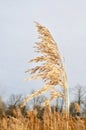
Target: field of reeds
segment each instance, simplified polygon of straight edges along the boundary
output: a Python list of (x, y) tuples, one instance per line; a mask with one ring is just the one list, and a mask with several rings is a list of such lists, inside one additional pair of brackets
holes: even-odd
[[(40, 41), (36, 43), (34, 47), (36, 52), (41, 53), (41, 56), (39, 56), (31, 60), (30, 61), (30, 62), (34, 62), (36, 63), (41, 62), (42, 64), (33, 68), (27, 70), (31, 76), (25, 80), (40, 79), (46, 84), (39, 90), (38, 90), (32, 94), (27, 96), (22, 104), (21, 104), (19, 109), (13, 111), (13, 115), (9, 115), (3, 114), (3, 115), (0, 119), (0, 130), (86, 130), (86, 118), (82, 118), (79, 116), (71, 116), (69, 112), (70, 104), (69, 96), (68, 83), (67, 76), (64, 64), (63, 63), (62, 57), (59, 51), (57, 44), (53, 38), (51, 34), (48, 29), (38, 23), (36, 23), (37, 28), (39, 33), (39, 37)], [(44, 108), (48, 107), (49, 105), (48, 109), (45, 109), (43, 111), (40, 115), (42, 117), (39, 117), (38, 112), (36, 109), (33, 109), (33, 111), (30, 111), (30, 110), (25, 113), (25, 115), (22, 114), (21, 109), (22, 108), (26, 105), (28, 101), (47, 92), (50, 91), (50, 98), (48, 99), (42, 104)], [(65, 112), (60, 113), (54, 110), (55, 111), (51, 111), (50, 102), (55, 99), (60, 98), (58, 97), (62, 97), (64, 100), (65, 107), (64, 110)], [(60, 90), (55, 88), (58, 84), (61, 87)], [(80, 108), (80, 104), (76, 105), (76, 109), (79, 105), (79, 109)], [(80, 109), (77, 111), (80, 113)]]
[[(55, 112), (50, 112), (46, 110), (45, 110), (43, 114), (42, 119), (38, 118), (37, 114), (37, 110), (29, 111), (28, 110), (25, 116), (23, 115), (22, 114), (20, 110), (18, 110), (17, 112), (16, 110), (15, 116), (9, 116), (3, 115), (3, 116), (0, 120), (0, 130), (65, 130), (67, 129), (66, 126), (66, 121), (67, 123), (65, 116), (65, 114), (62, 114), (58, 112), (54, 111)], [(68, 122), (68, 130), (86, 130), (86, 118), (75, 117), (69, 116)]]

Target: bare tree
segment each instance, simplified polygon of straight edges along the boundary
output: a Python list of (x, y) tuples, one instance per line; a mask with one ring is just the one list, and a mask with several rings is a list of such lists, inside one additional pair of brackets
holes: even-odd
[[(8, 115), (12, 115), (12, 116), (16, 115), (17, 117), (17, 111), (19, 111), (19, 108), (21, 112), (23, 114), (25, 114), (27, 107), (27, 106), (22, 107), (24, 108), (20, 108), (20, 106), (23, 101), (23, 98), (21, 94), (17, 95), (16, 94), (12, 94), (9, 98), (9, 99), (7, 103), (7, 109), (6, 114)], [(15, 113), (15, 114), (14, 115), (14, 113)]]
[[(86, 88), (84, 86), (78, 85), (74, 88), (77, 88), (72, 91), (72, 95), (74, 99), (73, 103), (71, 103), (70, 107), (71, 109), (72, 114), (73, 113), (77, 113), (76, 112), (75, 104), (77, 104), (78, 107), (77, 108), (81, 107), (80, 108), (80, 113), (83, 113), (85, 106), (86, 99), (85, 101), (86, 97)], [(78, 111), (78, 113), (79, 113), (79, 112)]]
[(86, 91), (85, 87), (81, 86), (82, 85), (77, 85), (76, 88), (76, 93), (75, 97), (78, 104), (81, 106), (82, 103), (83, 105), (86, 95)]
[[(45, 102), (46, 98), (44, 95), (39, 95), (41, 96), (34, 97), (31, 101), (31, 103), (33, 107), (33, 109), (40, 107), (41, 107), (42, 103)], [(32, 90), (31, 94), (33, 94), (35, 91), (36, 90)]]
[(84, 104), (86, 97), (86, 88), (84, 86), (78, 85), (74, 88), (77, 88), (73, 90), (73, 94), (75, 98), (74, 97), (75, 101), (76, 102), (81, 106), (83, 104)]
[(15, 107), (16, 108), (17, 107), (22, 103), (23, 99), (21, 94), (17, 95), (16, 94), (12, 94), (9, 98), (7, 105), (9, 107)]
[(62, 113), (64, 108), (64, 98), (62, 97), (58, 98), (56, 100), (56, 111), (58, 111)]

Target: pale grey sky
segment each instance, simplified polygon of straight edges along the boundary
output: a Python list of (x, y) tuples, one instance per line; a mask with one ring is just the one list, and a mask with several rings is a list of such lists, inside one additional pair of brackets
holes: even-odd
[(41, 81), (35, 81), (25, 82), (24, 79), (29, 75), (24, 73), (30, 66), (27, 62), (36, 55), (33, 49), (34, 44), (37, 40), (37, 35), (36, 28), (34, 22), (35, 21), (37, 21), (48, 28), (52, 33), (53, 36), (56, 41), (65, 60), (65, 63), (67, 71), (69, 84), (70, 87), (75, 87), (76, 84), (86, 85), (86, 57), (85, 59), (86, 53), (86, 4), (86, 0), (53, 0), (4, 0), (0, 0), (0, 95), (1, 95), (5, 98), (14, 93), (20, 94), (21, 93), (25, 95), (26, 95), (33, 89), (37, 89), (41, 87), (42, 87), (42, 85)]

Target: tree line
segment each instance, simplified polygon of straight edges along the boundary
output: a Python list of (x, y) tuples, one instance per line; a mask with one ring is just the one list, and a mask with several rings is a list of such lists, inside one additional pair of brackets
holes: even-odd
[[(1, 96), (0, 97), (0, 117), (4, 116), (4, 115), (17, 117), (15, 115), (15, 111), (18, 111), (16, 110), (21, 109), (21, 112), (23, 116), (25, 116), (27, 112), (28, 111), (32, 111), (36, 109), (38, 112), (38, 118), (40, 118), (41, 120), (43, 112), (45, 108), (45, 107), (48, 108), (46, 107), (48, 106), (43, 106), (43, 104), (47, 99), (47, 97), (42, 95), (34, 98), (25, 106), (22, 108), (20, 108), (20, 106), (22, 103), (24, 99), (22, 94), (16, 95), (12, 94), (9, 98), (7, 102), (4, 102)], [(71, 101), (69, 102), (71, 102), (70, 105), (70, 114), (73, 116), (82, 116), (82, 117), (86, 116), (86, 91), (85, 87), (81, 86), (82, 85), (77, 85), (74, 90), (72, 88), (72, 91), (70, 90), (71, 91), (70, 94), (73, 100)], [(64, 98), (60, 97), (61, 98), (57, 98), (54, 103), (55, 104), (51, 104), (51, 110), (52, 112), (56, 111), (62, 113), (64, 112)], [(34, 93), (34, 90), (32, 90), (31, 93)]]

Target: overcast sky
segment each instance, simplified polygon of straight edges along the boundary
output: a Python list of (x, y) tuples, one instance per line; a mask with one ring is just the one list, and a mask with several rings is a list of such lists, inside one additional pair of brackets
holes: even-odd
[(0, 95), (4, 97), (6, 99), (12, 94), (20, 94), (27, 95), (33, 89), (38, 89), (43, 86), (42, 85), (41, 81), (35, 81), (25, 82), (24, 79), (29, 75), (24, 73), (31, 65), (28, 64), (28, 61), (32, 58), (36, 56), (36, 55), (33, 48), (34, 44), (37, 40), (37, 35), (36, 28), (34, 22), (34, 21), (38, 21), (41, 24), (47, 27), (52, 33), (52, 34), (60, 49), (60, 51), (65, 60), (64, 60), (66, 67), (68, 78), (69, 83), (69, 87), (74, 87), (78, 84), (81, 84), (82, 86), (86, 86), (86, 32), (86, 0), (0, 0)]

